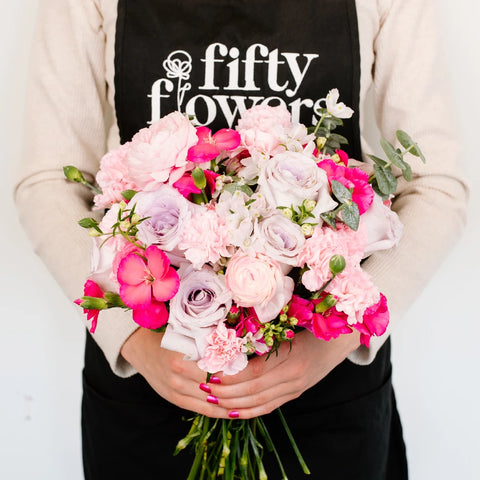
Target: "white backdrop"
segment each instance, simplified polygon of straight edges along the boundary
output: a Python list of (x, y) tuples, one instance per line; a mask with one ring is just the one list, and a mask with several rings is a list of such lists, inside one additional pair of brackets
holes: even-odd
[[(0, 18), (0, 156), (3, 167), (0, 183), (2, 218), (0, 287), (2, 330), (0, 338), (0, 374), (2, 389), (0, 397), (0, 478), (11, 480), (21, 479), (78, 480), (82, 478), (80, 437), (80, 386), (84, 333), (72, 306), (32, 252), (25, 236), (18, 223), (12, 200), (12, 188), (16, 163), (20, 154), (23, 100), (29, 51), (37, 0), (1, 1), (2, 14)], [(480, 466), (477, 458), (480, 451), (479, 377), (478, 372), (478, 340), (480, 336), (480, 317), (477, 308), (480, 262), (480, 220), (476, 206), (480, 204), (480, 171), (478, 150), (480, 98), (480, 35), (478, 29), (480, 6), (471, 0), (437, 0), (444, 16), (446, 56), (450, 64), (467, 151), (464, 163), (472, 188), (468, 227), (460, 242), (432, 280), (420, 299), (412, 307), (393, 337), (394, 381), (405, 433), (412, 480), (471, 480), (480, 478)]]

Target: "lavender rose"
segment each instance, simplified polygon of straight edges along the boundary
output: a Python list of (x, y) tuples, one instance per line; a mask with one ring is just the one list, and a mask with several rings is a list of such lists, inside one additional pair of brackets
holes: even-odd
[(187, 359), (196, 361), (203, 357), (207, 343), (206, 337), (214, 331), (218, 323), (226, 318), (232, 304), (231, 294), (226, 290), (223, 276), (219, 276), (211, 267), (205, 266), (200, 270), (194, 269), (192, 265), (183, 264), (178, 271), (180, 282), (180, 287), (176, 295), (170, 302), (170, 314), (167, 329), (162, 340), (162, 347), (185, 354)]

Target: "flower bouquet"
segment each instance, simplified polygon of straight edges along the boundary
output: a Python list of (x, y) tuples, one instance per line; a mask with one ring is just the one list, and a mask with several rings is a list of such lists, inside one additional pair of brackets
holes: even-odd
[[(371, 155), (372, 165), (352, 160), (340, 147), (348, 140), (333, 131), (354, 112), (339, 101), (338, 90), (331, 90), (317, 113), (320, 121), (311, 128), (293, 122), (285, 107), (256, 106), (243, 112), (234, 130), (223, 129), (213, 134), (207, 127), (195, 127), (193, 121), (177, 111), (138, 132), (129, 142), (103, 156), (95, 185), (89, 184), (74, 166), (63, 168), (67, 179), (85, 184), (95, 192), (95, 209), (108, 209), (100, 222), (92, 218), (81, 219), (80, 225), (88, 229), (93, 240), (92, 271), (84, 286), (84, 296), (76, 301), (85, 311), (94, 334), (100, 310), (114, 307), (130, 310), (134, 321), (143, 327), (164, 332), (161, 347), (182, 353), (206, 372), (206, 381), (215, 380), (212, 374), (235, 375), (247, 366), (249, 357), (274, 354), (282, 342), (291, 342), (298, 331), (306, 329), (323, 342), (359, 330), (361, 343), (368, 347), (371, 336), (384, 334), (389, 318), (386, 299), (360, 265), (372, 252), (397, 245), (403, 227), (390, 205), (397, 181), (392, 166), (409, 181), (413, 172), (404, 157), (407, 152), (424, 159), (416, 143), (402, 130), (396, 133), (403, 150), (382, 139), (386, 160)], [(275, 452), (283, 477), (287, 478), (263, 419), (237, 420), (232, 412), (232, 420), (212, 419), (199, 414), (192, 416), (190, 432), (179, 442), (175, 454), (190, 445), (196, 454), (188, 478), (267, 479), (262, 460), (264, 448)], [(309, 473), (280, 410), (280, 417), (304, 472)]]

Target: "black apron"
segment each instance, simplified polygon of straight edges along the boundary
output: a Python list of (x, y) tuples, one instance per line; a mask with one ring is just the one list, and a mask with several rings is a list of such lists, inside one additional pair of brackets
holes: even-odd
[[(304, 0), (300, 2), (281, 0), (119, 0), (115, 57), (115, 106), (122, 144), (142, 128), (175, 109), (192, 115), (214, 130), (234, 124), (240, 112), (256, 104), (287, 105), (295, 118), (308, 126), (315, 122), (314, 106), (334, 87), (339, 89), (342, 101), (356, 111), (339, 132), (351, 141), (346, 149), (352, 157), (361, 158), (358, 108), (360, 77), (360, 59), (355, 0)], [(265, 419), (291, 479), (308, 478), (330, 480), (406, 480), (408, 475), (402, 432), (391, 383), (390, 343), (389, 339), (369, 366), (358, 366), (346, 360), (319, 383), (282, 409), (312, 473), (309, 478), (303, 475), (275, 412)], [(87, 333), (82, 411), (83, 450), (86, 479), (185, 479), (193, 458), (186, 452), (172, 456), (177, 441), (187, 433), (188, 425), (181, 418), (191, 416), (158, 396), (139, 374), (123, 380), (112, 373), (101, 350)], [(277, 480), (280, 476), (274, 457), (268, 454), (264, 457), (269, 479)]]

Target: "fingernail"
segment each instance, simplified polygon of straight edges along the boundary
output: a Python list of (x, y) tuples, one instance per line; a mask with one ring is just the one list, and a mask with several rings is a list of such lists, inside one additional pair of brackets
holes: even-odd
[(209, 386), (204, 383), (201, 383), (199, 386), (200, 389), (205, 392), (210, 394), (211, 392), (211, 390)]
[(207, 402), (215, 404), (218, 404), (218, 398), (212, 395), (208, 395), (207, 399), (206, 400)]
[(237, 411), (230, 411), (229, 414), (228, 414), (230, 418), (238, 418), (239, 416), (239, 412)]
[(211, 376), (209, 380), (209, 382), (215, 384), (219, 384), (221, 383), (221, 379), (219, 377), (215, 376)]

